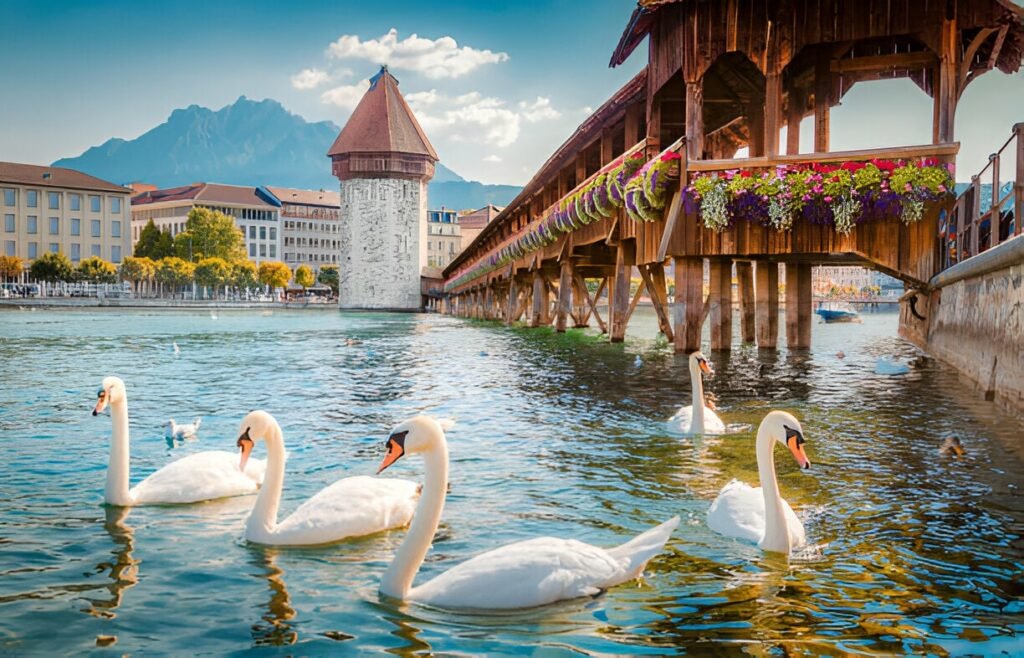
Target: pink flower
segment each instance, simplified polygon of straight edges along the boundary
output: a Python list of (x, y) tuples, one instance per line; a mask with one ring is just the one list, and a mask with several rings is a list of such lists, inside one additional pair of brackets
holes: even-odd
[(762, 201), (768, 201), (769, 199), (768, 195), (762, 195)]
[(832, 201), (832, 197), (830, 196), (826, 196), (825, 195), (824, 200), (826, 203), (830, 203)]
[(910, 183), (906, 183), (908, 184), (905, 184), (905, 191), (910, 192), (913, 190), (912, 186)]

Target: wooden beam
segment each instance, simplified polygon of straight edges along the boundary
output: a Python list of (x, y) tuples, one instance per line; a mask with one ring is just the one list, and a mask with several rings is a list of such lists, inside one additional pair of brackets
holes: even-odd
[(806, 263), (791, 263), (786, 264), (786, 315), (787, 349), (806, 349), (810, 347), (810, 337), (812, 309), (811, 265)]
[(732, 336), (732, 264), (730, 259), (710, 259), (709, 263), (710, 279), (710, 319), (711, 323), (710, 344), (712, 350), (731, 350)]
[(772, 158), (762, 157), (707, 160), (687, 163), (687, 173), (710, 171), (719, 171), (737, 168), (767, 168), (782, 164), (820, 162), (841, 162), (849, 160), (867, 160), (875, 158), (908, 159), (926, 157), (951, 158), (955, 156), (960, 148), (958, 143), (923, 145), (888, 148), (863, 149), (837, 152), (820, 152), (795, 155), (780, 155)]
[(573, 271), (573, 282), (572, 300), (574, 308), (574, 314), (573, 316), (575, 328), (584, 328), (589, 326), (589, 314), (586, 297), (587, 293), (585, 283), (581, 284), (582, 279), (576, 274), (574, 266)]
[(933, 67), (937, 60), (935, 54), (927, 51), (921, 51), (869, 56), (832, 60), (829, 69), (831, 73), (843, 74), (854, 72), (888, 71), (894, 69), (917, 69)]
[(687, 81), (685, 95), (686, 153), (689, 160), (699, 160), (703, 158), (704, 144), (703, 103), (703, 81), (698, 79), (693, 81)]
[(558, 289), (556, 323), (556, 331), (561, 333), (566, 331), (567, 317), (570, 313), (571, 305), (572, 271), (573, 268), (571, 259), (567, 258), (561, 262), (560, 276)]
[(633, 266), (636, 259), (636, 244), (634, 240), (620, 240), (617, 251), (612, 300), (610, 300), (611, 314), (611, 331), (609, 335), (611, 342), (623, 342), (629, 317), (631, 276)]
[(659, 245), (658, 254), (657, 258), (659, 262), (663, 262), (666, 258), (669, 245), (679, 217), (682, 212), (683, 199), (682, 198), (682, 188), (685, 184), (685, 174), (688, 157), (684, 153), (684, 158), (681, 164), (681, 178), (679, 187), (673, 194), (672, 198), (665, 216), (666, 220)]
[(753, 343), (755, 339), (755, 315), (753, 265), (750, 261), (735, 261), (737, 284), (737, 295), (739, 302), (741, 339), (743, 343)]
[(667, 292), (667, 285), (663, 263), (660, 262), (638, 267), (645, 284), (648, 291), (657, 316), (660, 330), (671, 343), (674, 339), (674, 335), (669, 317), (669, 308)]
[(540, 270), (535, 270), (533, 278), (533, 297), (532, 312), (530, 326), (534, 328), (548, 324), (549, 320), (548, 315), (548, 309), (549, 305), (547, 284)]
[(699, 349), (701, 340), (701, 318), (703, 303), (702, 295), (703, 283), (703, 259), (696, 257), (675, 257), (674, 262), (675, 293), (674, 322), (674, 347), (676, 352), (690, 353)]
[(760, 260), (756, 262), (755, 273), (756, 342), (760, 349), (777, 349), (779, 305), (778, 263)]
[(819, 46), (815, 67), (815, 113), (814, 150), (820, 153), (829, 152), (830, 116), (832, 81), (832, 75), (830, 69), (829, 55), (826, 49)]
[(933, 92), (941, 95), (939, 107), (939, 125), (938, 136), (940, 142), (952, 142), (954, 133), (954, 122), (957, 99), (959, 95), (958, 80), (959, 63), (958, 59), (959, 49), (959, 34), (956, 18), (944, 18), (940, 28), (939, 79), (938, 91)]
[(786, 153), (789, 155), (795, 155), (800, 153), (800, 124), (803, 118), (804, 102), (803, 92), (795, 88), (791, 88), (789, 94), (789, 102), (787, 110), (787, 130)]
[(992, 173), (992, 181), (991, 185), (992, 203), (990, 211), (990, 232), (989, 249), (998, 245), (1000, 240), (1001, 216), (1000, 191), (1001, 187), (1000, 180), (1000, 157), (998, 153), (993, 153), (989, 157)]

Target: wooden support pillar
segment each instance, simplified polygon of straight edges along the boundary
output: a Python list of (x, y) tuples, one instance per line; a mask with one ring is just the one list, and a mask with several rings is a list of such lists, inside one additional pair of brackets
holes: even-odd
[(710, 287), (710, 319), (711, 323), (710, 344), (712, 350), (731, 350), (732, 336), (732, 264), (730, 259), (713, 259), (709, 261)]
[(640, 141), (645, 136), (640, 134), (641, 118), (641, 114), (644, 110), (644, 106), (640, 104), (635, 104), (627, 108), (625, 115), (624, 122), (625, 149), (628, 149)]
[(515, 322), (519, 299), (518, 298), (519, 292), (516, 279), (514, 274), (510, 277), (509, 284), (509, 292), (506, 307), (507, 309), (505, 317), (505, 322), (506, 326), (510, 326)]
[(992, 176), (991, 191), (992, 197), (992, 202), (990, 220), (990, 232), (989, 249), (998, 245), (1000, 240), (1001, 216), (1002, 208), (999, 203), (1000, 197), (1000, 158), (998, 153), (989, 155)]
[(787, 263), (786, 270), (786, 315), (787, 349), (806, 349), (810, 347), (810, 339), (812, 306), (811, 265), (803, 263)]
[(737, 261), (735, 265), (737, 282), (737, 295), (739, 302), (741, 341), (745, 343), (753, 343), (755, 339), (755, 314), (753, 268), (751, 261)]
[(821, 45), (819, 49), (815, 67), (815, 109), (814, 152), (829, 152), (830, 115), (832, 84), (832, 75), (830, 67), (830, 58), (826, 45)]
[(549, 320), (548, 315), (549, 306), (548, 287), (546, 282), (540, 270), (535, 270), (533, 274), (533, 287), (532, 312), (530, 326), (534, 328), (548, 324)]
[(567, 320), (571, 311), (571, 295), (573, 276), (573, 266), (570, 258), (565, 258), (561, 264), (558, 292), (556, 323), (556, 332), (565, 332), (567, 324)]
[(630, 293), (632, 271), (636, 258), (636, 245), (633, 239), (619, 241), (616, 258), (614, 281), (610, 298), (611, 318), (610, 322), (611, 326), (610, 337), (611, 342), (623, 342), (630, 313), (631, 299)]
[(954, 121), (957, 102), (959, 95), (959, 52), (960, 45), (959, 32), (955, 15), (944, 18), (940, 28), (939, 53), (938, 88), (932, 92), (936, 95), (938, 107), (938, 142), (943, 143), (954, 142)]
[(648, 291), (657, 316), (660, 331), (666, 336), (670, 342), (674, 342), (674, 334), (669, 316), (669, 308), (667, 284), (663, 264), (659, 262), (646, 266), (638, 266), (645, 285)]
[(686, 133), (686, 151), (688, 160), (703, 160), (704, 144), (703, 105), (703, 85), (701, 79), (686, 82), (685, 111)]
[(574, 267), (573, 269), (573, 280), (572, 299), (575, 328), (584, 328), (589, 326), (589, 316), (587, 298), (587, 291), (584, 280), (576, 274)]
[(756, 341), (759, 349), (777, 349), (779, 305), (778, 263), (763, 261), (757, 261), (755, 271), (756, 327)]
[(701, 322), (703, 307), (703, 259), (696, 257), (675, 257), (674, 265), (675, 292), (674, 296), (675, 306), (673, 310), (674, 320), (674, 347), (676, 352), (690, 353), (700, 349), (701, 337)]
[(779, 143), (782, 115), (782, 74), (780, 70), (769, 72), (766, 77), (764, 120), (764, 150), (766, 156), (773, 157), (779, 155)]
[(752, 157), (761, 157), (765, 155), (765, 123), (764, 108), (760, 106), (750, 106), (745, 111), (748, 122), (748, 129), (750, 137), (749, 148), (749, 155)]
[(789, 102), (787, 110), (787, 130), (786, 153), (790, 155), (794, 155), (800, 153), (800, 125), (803, 115), (805, 100), (802, 91), (793, 87), (789, 93)]

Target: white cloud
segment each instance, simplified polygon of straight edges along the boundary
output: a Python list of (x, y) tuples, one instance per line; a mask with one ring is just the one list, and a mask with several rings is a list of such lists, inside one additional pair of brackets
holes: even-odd
[(393, 28), (380, 38), (363, 41), (356, 35), (342, 35), (327, 48), (327, 56), (335, 60), (356, 59), (367, 60), (377, 64), (386, 64), (393, 68), (421, 73), (430, 79), (456, 78), (469, 73), (483, 65), (508, 61), (508, 53), (477, 49), (467, 46), (460, 47), (453, 37), (445, 36), (433, 40), (413, 34), (402, 40), (398, 39), (397, 30)]
[(369, 87), (369, 80), (363, 80), (351, 85), (343, 85), (328, 90), (322, 93), (321, 97), (321, 101), (326, 104), (331, 104), (341, 108), (350, 110), (355, 108)]
[(294, 88), (300, 90), (306, 90), (315, 88), (327, 82), (330, 78), (329, 74), (325, 71), (314, 68), (306, 68), (291, 77), (291, 83)]
[(502, 162), (502, 158), (495, 154), (491, 154), (484, 157), (483, 160), (484, 162), (493, 163), (498, 163)]
[(582, 113), (588, 116), (593, 114), (594, 110), (591, 106), (586, 106), (581, 109)]
[(519, 105), (522, 117), (529, 122), (534, 123), (545, 120), (556, 119), (560, 117), (561, 113), (551, 107), (550, 99), (538, 96), (532, 104), (522, 100)]

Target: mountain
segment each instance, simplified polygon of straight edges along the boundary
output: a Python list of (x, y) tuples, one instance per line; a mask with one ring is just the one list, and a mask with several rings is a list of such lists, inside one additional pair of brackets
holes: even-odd
[[(52, 165), (75, 169), (114, 182), (123, 184), (138, 181), (169, 187), (203, 181), (245, 185), (272, 185), (310, 189), (334, 189), (338, 182), (331, 174), (329, 159), (325, 155), (340, 129), (330, 121), (308, 122), (300, 116), (291, 113), (275, 100), (254, 101), (242, 96), (234, 103), (216, 111), (196, 105), (174, 110), (166, 121), (133, 140), (113, 138), (76, 156), (58, 160)], [(439, 163), (428, 191), (430, 206), (461, 209), (478, 208), (490, 203), (505, 205), (520, 191), (519, 186), (489, 185), (467, 180)]]

